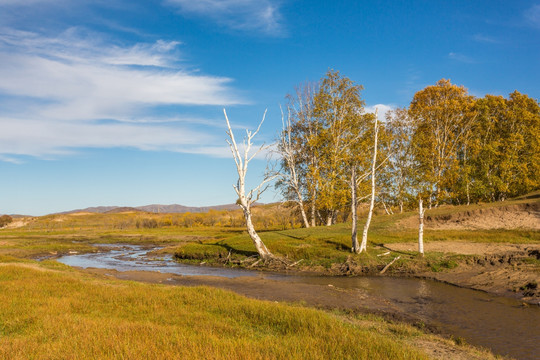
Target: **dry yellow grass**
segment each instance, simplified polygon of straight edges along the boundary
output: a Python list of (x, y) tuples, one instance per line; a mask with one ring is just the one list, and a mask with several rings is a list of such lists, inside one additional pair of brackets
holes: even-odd
[[(387, 336), (355, 324), (348, 323), (331, 314), (303, 307), (251, 300), (225, 291), (203, 287), (191, 288), (173, 287), (107, 280), (76, 272), (50, 262), (46, 267), (54, 271), (43, 271), (43, 266), (13, 263), (0, 267), (0, 298), (1, 332), (0, 358), (11, 359), (277, 359), (423, 359), (428, 358), (396, 336)], [(419, 332), (413, 332), (411, 336), (418, 336)]]

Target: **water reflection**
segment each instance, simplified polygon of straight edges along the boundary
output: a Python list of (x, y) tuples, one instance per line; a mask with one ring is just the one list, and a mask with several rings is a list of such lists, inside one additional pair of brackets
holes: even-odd
[(151, 271), (189, 276), (198, 275), (231, 277), (230, 278), (245, 276), (257, 276), (260, 272), (254, 271), (220, 268), (206, 267), (181, 264), (173, 261), (170, 255), (148, 257), (148, 252), (160, 249), (155, 247), (150, 249), (135, 245), (111, 245), (95, 244), (96, 247), (101, 248), (102, 252), (64, 256), (56, 260), (67, 265), (85, 268), (99, 268), (114, 269), (118, 271)]

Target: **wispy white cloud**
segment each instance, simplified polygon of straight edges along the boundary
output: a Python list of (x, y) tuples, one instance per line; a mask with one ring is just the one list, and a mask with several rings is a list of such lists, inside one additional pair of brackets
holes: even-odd
[(128, 147), (144, 150), (157, 150), (182, 151), (185, 147), (185, 152), (190, 152), (189, 147), (197, 147), (215, 140), (213, 136), (183, 128), (151, 125), (146, 124), (142, 125), (119, 123), (72, 122), (35, 119), (17, 119), (6, 117), (0, 117), (0, 126), (2, 130), (0, 134), (0, 154), (23, 155), (39, 157), (47, 157), (70, 154), (80, 148), (95, 148)]
[(524, 15), (525, 19), (526, 22), (531, 26), (538, 28), (540, 28), (540, 4), (535, 4), (537, 5), (534, 5), (526, 11)]
[(4, 5), (13, 6), (29, 6), (34, 5), (40, 3), (57, 3), (63, 0), (0, 0), (0, 6)]
[(71, 29), (55, 37), (49, 37), (34, 33), (0, 28), (0, 129), (0, 161), (8, 161), (10, 155), (46, 156), (64, 154), (73, 149), (87, 147), (133, 147), (145, 150), (166, 150), (192, 152), (197, 147), (213, 143), (215, 138), (199, 130), (188, 130), (188, 123), (211, 127), (215, 121), (189, 117), (162, 115), (161, 108), (165, 106), (200, 105), (217, 105), (221, 106), (245, 103), (230, 86), (231, 79), (188, 72), (180, 67), (179, 41), (162, 41), (124, 46), (110, 43), (95, 34), (86, 34), (78, 29)]
[(494, 37), (485, 35), (483, 34), (476, 34), (472, 37), (474, 41), (482, 43), (496, 44), (501, 43), (499, 42), (501, 41)]
[(282, 23), (282, 16), (280, 12), (280, 0), (171, 0), (165, 0), (164, 3), (177, 8), (182, 14), (191, 15), (208, 18), (219, 24), (236, 30), (249, 31), (258, 31), (269, 35), (280, 36), (284, 34), (284, 27)]
[(11, 163), (16, 164), (21, 164), (24, 162), (19, 159), (14, 157), (8, 156), (7, 156), (0, 154), (0, 161), (3, 162)]
[(450, 52), (448, 55), (448, 59), (449, 57), (452, 61), (453, 60), (464, 63), (468, 63), (470, 64), (475, 63), (475, 60), (472, 58), (466, 55), (460, 53)]

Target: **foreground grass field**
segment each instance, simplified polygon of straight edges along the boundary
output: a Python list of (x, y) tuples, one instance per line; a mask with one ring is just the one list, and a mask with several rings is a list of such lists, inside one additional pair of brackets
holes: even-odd
[(443, 340), (425, 335), (417, 329), (401, 324), (392, 324), (371, 316), (334, 314), (303, 307), (251, 300), (226, 291), (202, 287), (188, 288), (108, 280), (75, 271), (53, 261), (38, 264), (32, 261), (22, 261), (3, 257), (0, 269), (0, 359), (105, 359), (109, 358), (132, 359), (428, 359), (429, 357), (410, 344), (418, 340), (444, 344)]
[[(490, 359), (492, 355), (426, 334), (408, 325), (392, 323), (373, 316), (324, 312), (297, 305), (272, 303), (248, 299), (230, 292), (205, 287), (187, 288), (110, 280), (71, 269), (52, 260), (37, 262), (32, 258), (78, 252), (96, 251), (92, 244), (125, 243), (163, 246), (162, 253), (176, 254), (182, 261), (217, 263), (232, 266), (250, 266), (241, 262), (255, 254), (250, 240), (242, 228), (226, 226), (175, 226), (173, 222), (163, 221), (164, 226), (145, 228), (125, 225), (153, 219), (158, 224), (169, 215), (163, 214), (113, 214), (55, 215), (27, 220), (18, 228), (0, 229), (0, 359), (92, 359), (113, 358), (136, 359), (427, 359), (437, 352), (441, 358), (451, 358), (459, 352), (461, 358)], [(354, 263), (377, 270), (395, 255), (376, 256), (388, 252), (382, 245), (416, 240), (416, 231), (397, 224), (414, 213), (400, 215), (380, 215), (375, 217), (371, 228), (368, 254), (352, 255), (349, 251), (350, 237), (348, 224), (308, 229), (283, 229), (274, 227), (260, 233), (272, 252), (292, 261), (303, 260), (302, 265), (310, 269), (333, 269)], [(402, 258), (392, 269), (402, 270), (418, 267), (436, 272), (451, 268), (471, 257), (460, 254), (430, 253), (428, 243), (436, 241), (465, 241), (481, 243), (540, 243), (538, 230), (435, 230), (426, 232), (426, 258), (418, 257), (413, 250), (400, 253)], [(532, 259), (530, 266), (539, 268), (538, 260)], [(445, 355), (440, 353), (441, 348), (451, 349)], [(433, 213), (445, 214), (444, 208)]]

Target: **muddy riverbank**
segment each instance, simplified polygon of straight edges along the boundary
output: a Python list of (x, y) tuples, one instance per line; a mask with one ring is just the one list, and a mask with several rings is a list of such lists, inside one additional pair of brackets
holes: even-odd
[[(447, 268), (442, 271), (404, 271), (403, 275), (407, 275), (437, 280), (458, 286), (487, 292), (495, 295), (516, 298), (527, 304), (540, 305), (540, 290), (538, 286), (540, 282), (540, 275), (538, 264), (540, 257), (540, 244), (502, 244), (459, 242), (448, 242), (432, 242), (428, 244), (430, 251), (445, 253), (452, 253), (468, 255), (462, 259), (457, 260)], [(409, 243), (387, 244), (387, 248), (397, 252), (416, 248), (416, 244)], [(399, 268), (393, 274), (399, 276)]]
[[(396, 262), (385, 271), (385, 275), (396, 277), (431, 279), (454, 285), (459, 287), (478, 290), (501, 296), (517, 299), (529, 305), (540, 305), (540, 244), (502, 244), (447, 241), (430, 242), (425, 245), (428, 251), (451, 256), (448, 261), (429, 265), (429, 260), (421, 261), (409, 261), (415, 257), (417, 243), (401, 243), (383, 244), (379, 247), (387, 253), (382, 258), (387, 264), (397, 257), (409, 260)], [(290, 271), (328, 276), (352, 276), (379, 275), (384, 265), (369, 265), (350, 257), (344, 263), (334, 263), (331, 267), (315, 266), (303, 266), (301, 262), (293, 266), (277, 261), (266, 263), (259, 261), (255, 258), (232, 261), (226, 258), (211, 259), (200, 261), (204, 265), (209, 262), (213, 265), (226, 268), (235, 267), (277, 272)]]

